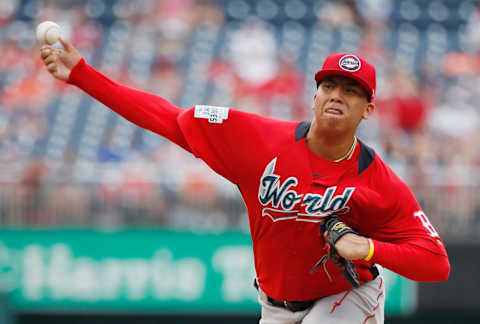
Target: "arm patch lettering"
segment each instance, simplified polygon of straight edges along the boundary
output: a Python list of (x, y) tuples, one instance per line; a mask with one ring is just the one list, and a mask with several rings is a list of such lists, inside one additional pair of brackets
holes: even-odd
[(223, 107), (212, 106), (204, 105), (196, 105), (195, 107), (194, 114), (194, 118), (201, 118), (208, 119), (208, 122), (211, 123), (221, 124), (224, 120), (228, 119), (228, 114), (229, 108)]

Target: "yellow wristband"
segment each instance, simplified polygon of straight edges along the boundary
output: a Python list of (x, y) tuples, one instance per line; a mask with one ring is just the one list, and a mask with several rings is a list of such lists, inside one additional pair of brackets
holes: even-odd
[(374, 252), (374, 245), (371, 239), (369, 238), (368, 237), (369, 247), (369, 251), (368, 255), (363, 259), (366, 261), (370, 261), (373, 256)]

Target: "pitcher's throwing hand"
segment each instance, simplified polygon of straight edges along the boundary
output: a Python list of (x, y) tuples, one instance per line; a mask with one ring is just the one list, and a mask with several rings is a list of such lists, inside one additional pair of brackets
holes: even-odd
[(64, 81), (68, 81), (69, 76), (71, 71), (76, 64), (81, 60), (81, 56), (77, 50), (67, 41), (59, 38), (60, 43), (63, 45), (64, 49), (59, 49), (48, 46), (42, 46), (40, 51), (42, 60), (46, 66), (48, 71), (57, 79)]

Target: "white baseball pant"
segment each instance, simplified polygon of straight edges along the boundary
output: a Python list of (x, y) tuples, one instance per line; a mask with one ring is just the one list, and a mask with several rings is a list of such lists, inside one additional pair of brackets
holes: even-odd
[(377, 265), (381, 274), (377, 278), (358, 287), (338, 294), (325, 297), (318, 300), (313, 306), (308, 309), (303, 311), (293, 312), (285, 308), (274, 306), (269, 303), (265, 294), (261, 289), (258, 289), (258, 299), (261, 305), (261, 318), (259, 324), (384, 324), (385, 283), (383, 274), (383, 269)]

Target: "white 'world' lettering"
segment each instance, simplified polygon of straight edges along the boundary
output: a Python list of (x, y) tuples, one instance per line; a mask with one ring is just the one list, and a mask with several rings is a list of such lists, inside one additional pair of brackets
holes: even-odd
[[(262, 215), (267, 215), (274, 221), (293, 218), (292, 213), (299, 212), (299, 208), (304, 206), (306, 214), (301, 213), (303, 222), (307, 216), (312, 216), (311, 221), (321, 221), (318, 216), (326, 216), (335, 211), (347, 208), (346, 206), (356, 188), (352, 187), (345, 188), (342, 194), (334, 195), (337, 188), (336, 186), (328, 187), (322, 195), (314, 193), (299, 194), (294, 189), (298, 184), (298, 179), (292, 176), (288, 177), (285, 181), (281, 182), (280, 176), (274, 173), (277, 158), (275, 157), (266, 167), (260, 181), (258, 196), (259, 201), (262, 205), (268, 207), (263, 209)], [(286, 210), (291, 212), (285, 215)], [(279, 216), (274, 216), (276, 212)]]

